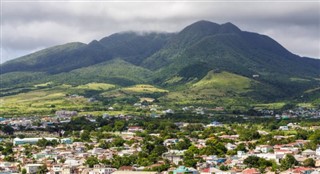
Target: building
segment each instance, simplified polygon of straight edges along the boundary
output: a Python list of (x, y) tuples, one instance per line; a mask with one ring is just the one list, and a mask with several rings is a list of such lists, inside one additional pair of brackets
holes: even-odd
[[(44, 138), (24, 138), (22, 139), (18, 138), (14, 138), (13, 141), (13, 145), (29, 144), (35, 144), (40, 140)], [(72, 142), (73, 141), (69, 138), (57, 139), (59, 138), (51, 138), (45, 137), (44, 139), (48, 140), (46, 141), (51, 141), (55, 140), (63, 144), (71, 144)]]
[(137, 126), (131, 126), (129, 127), (128, 128), (128, 132), (142, 132), (143, 130), (141, 127)]
[(223, 126), (223, 124), (219, 122), (215, 121), (214, 121), (209, 124), (205, 126), (207, 127), (212, 127)]
[(316, 155), (319, 156), (320, 156), (320, 145), (316, 150)]
[(174, 173), (172, 174), (197, 174), (200, 173), (196, 170), (192, 168), (188, 168), (184, 166), (180, 166), (172, 172)]
[(33, 174), (37, 173), (39, 167), (43, 166), (43, 164), (26, 164), (24, 168), (26, 169), (27, 174)]
[(177, 165), (179, 164), (179, 162), (183, 160), (183, 155), (185, 150), (180, 151), (178, 150), (170, 150), (170, 151), (163, 153), (162, 156), (164, 159), (168, 159), (171, 162)]
[(103, 165), (96, 164), (98, 165), (94, 165), (93, 170), (92, 168), (89, 172), (89, 174), (110, 174), (116, 171), (116, 169), (114, 168), (107, 168)]
[(158, 172), (146, 171), (116, 171), (111, 174), (160, 174)]

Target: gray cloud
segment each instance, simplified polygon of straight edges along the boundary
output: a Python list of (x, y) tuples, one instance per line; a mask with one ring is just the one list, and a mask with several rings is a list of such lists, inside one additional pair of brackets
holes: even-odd
[(270, 1), (266, 2), (233, 2), (229, 1), (223, 2), (142, 2), (132, 1), (106, 2), (108, 1), (84, 2), (75, 1), (47, 2), (43, 1), (37, 2), (18, 2), (2, 1), (2, 21), (1, 25), (2, 33), (2, 62), (43, 48), (55, 45), (74, 41), (78, 41), (87, 43), (94, 39), (99, 39), (113, 33), (130, 30), (141, 31), (159, 31), (176, 32), (182, 29), (186, 26), (198, 20), (208, 20), (219, 23), (233, 22), (243, 30), (256, 32), (270, 36), (292, 52), (299, 55), (320, 58), (319, 42), (320, 34), (320, 2), (316, 1), (312, 2), (274, 2)]

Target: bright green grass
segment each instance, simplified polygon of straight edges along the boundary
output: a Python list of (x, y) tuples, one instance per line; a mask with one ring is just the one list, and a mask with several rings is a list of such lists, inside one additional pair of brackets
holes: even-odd
[(294, 77), (293, 77), (289, 79), (291, 80), (289, 81), (298, 82), (308, 82), (311, 80), (307, 79), (300, 78)]
[(78, 89), (96, 90), (108, 90), (116, 87), (116, 86), (112, 84), (102, 83), (87, 83), (89, 84), (82, 85), (75, 87)]
[(283, 102), (277, 102), (275, 103), (270, 103), (260, 104), (256, 104), (253, 106), (257, 109), (280, 109), (287, 103)]
[(33, 86), (35, 87), (46, 87), (54, 83), (52, 82), (46, 82), (48, 83), (37, 84)]
[(311, 103), (298, 103), (297, 106), (307, 108), (314, 108), (315, 106)]
[(129, 87), (123, 88), (122, 91), (129, 93), (165, 93), (170, 91), (166, 90), (152, 86), (153, 85), (142, 84), (138, 84), (140, 85), (136, 85)]
[(182, 80), (183, 78), (179, 76), (175, 76), (165, 82), (164, 83), (169, 85), (174, 84)]
[(2, 97), (0, 99), (1, 100), (0, 113), (1, 116), (11, 115), (15, 115), (20, 116), (18, 115), (39, 114), (51, 114), (55, 112), (55, 110), (66, 109), (81, 109), (89, 106), (87, 99), (83, 97), (71, 98), (66, 96), (66, 88), (61, 87), (54, 89), (46, 89), (36, 90), (28, 92), (10, 96)]
[(219, 73), (209, 72), (203, 79), (193, 85), (192, 88), (201, 90), (202, 89), (210, 89), (210, 88), (222, 90), (235, 90), (239, 92), (245, 92), (250, 86), (250, 84), (251, 80), (245, 77), (227, 72), (223, 72)]
[(245, 77), (234, 74), (227, 72), (223, 72), (219, 73), (209, 72), (204, 78), (197, 82), (191, 85), (186, 89), (179, 91), (167, 93), (169, 94), (161, 98), (165, 102), (174, 102), (180, 105), (206, 105), (223, 106), (227, 105), (236, 107), (241, 105), (246, 106), (252, 101), (240, 96), (243, 93), (250, 91), (251, 84), (255, 82)]

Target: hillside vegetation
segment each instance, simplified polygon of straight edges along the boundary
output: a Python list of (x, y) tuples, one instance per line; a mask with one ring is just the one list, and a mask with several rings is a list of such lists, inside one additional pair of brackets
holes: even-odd
[[(34, 102), (33, 98), (37, 98), (44, 104), (37, 108), (52, 112), (51, 100), (44, 100), (40, 94), (51, 97), (56, 96), (56, 107), (65, 102), (67, 107), (73, 105), (81, 111), (86, 99), (96, 98), (99, 104), (96, 108), (117, 103), (131, 104), (138, 101), (142, 98), (151, 98), (164, 105), (172, 106), (189, 105), (219, 106), (247, 108), (256, 104), (275, 103), (307, 103), (306, 106), (319, 107), (320, 65), (320, 60), (298, 56), (290, 52), (270, 37), (251, 32), (243, 31), (231, 23), (219, 24), (207, 21), (198, 21), (188, 26), (176, 33), (144, 33), (126, 32), (113, 34), (98, 41), (94, 40), (87, 44), (76, 42), (52, 47), (0, 64), (1, 71), (0, 98), (5, 101), (1, 108), (6, 114), (14, 101), (21, 101), (22, 105), (18, 103), (16, 110), (20, 107), (27, 111), (26, 107)], [(79, 103), (74, 103), (66, 99), (63, 95), (78, 94), (85, 98)], [(66, 84), (69, 89), (62, 89)], [(23, 100), (25, 96), (30, 102)], [(92, 102), (89, 107), (93, 106)]]

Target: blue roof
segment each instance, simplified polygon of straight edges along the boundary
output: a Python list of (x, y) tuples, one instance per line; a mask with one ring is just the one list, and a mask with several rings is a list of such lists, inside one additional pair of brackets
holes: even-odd
[(173, 171), (178, 172), (187, 172), (190, 170), (184, 166), (180, 166), (175, 170)]

